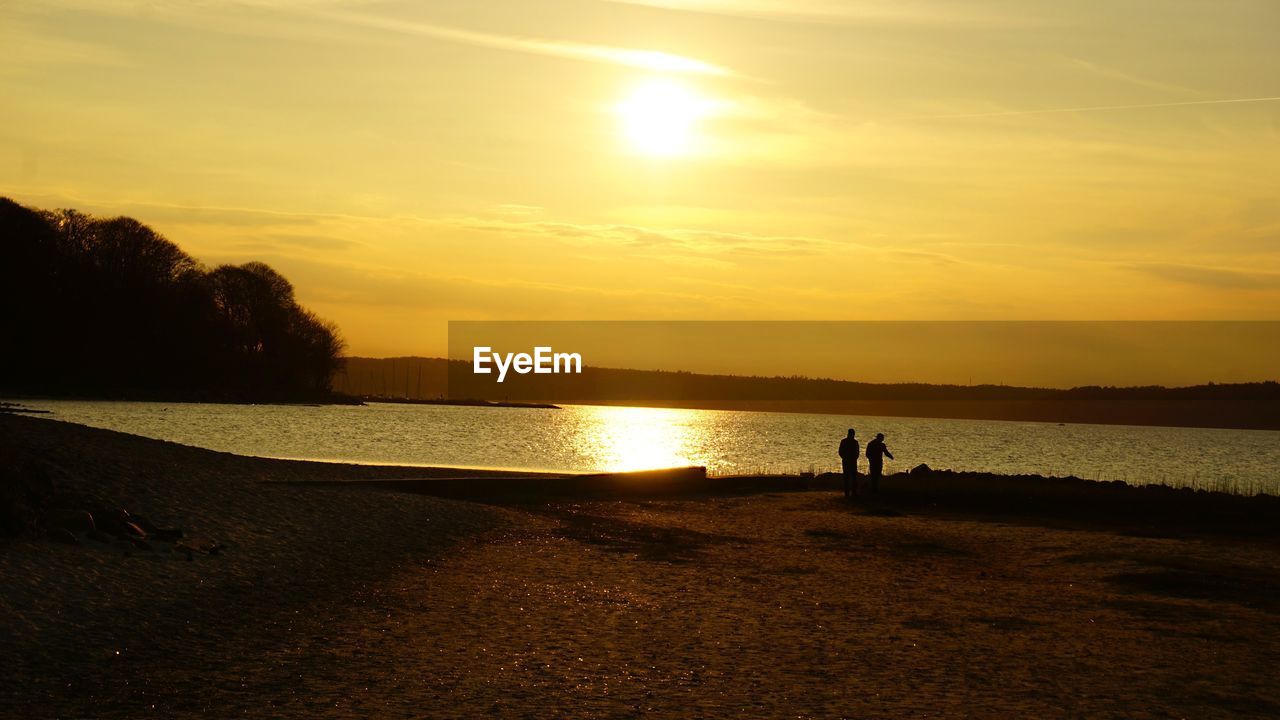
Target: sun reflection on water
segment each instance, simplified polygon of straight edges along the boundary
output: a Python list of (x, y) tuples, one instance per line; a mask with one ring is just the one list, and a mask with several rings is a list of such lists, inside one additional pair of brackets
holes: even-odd
[(592, 465), (606, 472), (619, 472), (703, 464), (704, 460), (697, 450), (702, 444), (703, 425), (697, 422), (693, 411), (674, 411), (667, 409), (598, 406), (585, 409), (583, 426), (573, 439), (577, 453), (592, 460)]

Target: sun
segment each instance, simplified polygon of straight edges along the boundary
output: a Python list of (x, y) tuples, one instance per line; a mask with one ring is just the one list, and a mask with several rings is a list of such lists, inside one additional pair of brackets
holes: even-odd
[(641, 153), (657, 156), (671, 156), (688, 154), (694, 150), (697, 143), (697, 125), (709, 112), (712, 103), (684, 85), (670, 80), (658, 79), (641, 84), (615, 106), (622, 131), (632, 148)]

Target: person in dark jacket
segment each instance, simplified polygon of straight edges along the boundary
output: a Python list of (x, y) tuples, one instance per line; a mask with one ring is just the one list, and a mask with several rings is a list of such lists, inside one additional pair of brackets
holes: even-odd
[(887, 456), (890, 460), (895, 458), (885, 445), (883, 433), (878, 433), (873, 441), (867, 444), (866, 453), (869, 466), (869, 475), (872, 487), (872, 492), (878, 494), (878, 485), (883, 469), (883, 457)]
[(849, 499), (857, 496), (858, 488), (858, 461), (860, 454), (860, 444), (855, 435), (855, 430), (850, 428), (846, 437), (840, 441), (838, 453), (842, 461), (844, 498)]

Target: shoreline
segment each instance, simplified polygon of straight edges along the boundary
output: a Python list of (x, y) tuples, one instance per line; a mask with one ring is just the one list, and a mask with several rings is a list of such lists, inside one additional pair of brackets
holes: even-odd
[(360, 400), (362, 404), (369, 403), (451, 406), (480, 407), (521, 408), (534, 409), (562, 409), (559, 405), (543, 402), (527, 402), (474, 399), (415, 399), (398, 397), (376, 396), (357, 396), (356, 399)]
[[(900, 472), (920, 463), (1001, 475), (1072, 476), (1142, 485), (1159, 484), (1244, 494), (1277, 493), (1276, 476), (1269, 470), (1280, 461), (1276, 431), (1111, 426), (933, 419), (845, 418), (728, 412), (569, 407), (566, 415), (538, 415), (536, 410), (504, 411), (490, 417), (485, 410), (436, 411), (391, 404), (372, 404), (363, 408), (266, 406), (74, 403), (32, 402), (29, 407), (51, 410), (53, 418), (230, 452), (268, 458), (379, 466), (443, 467), (510, 472), (579, 473), (594, 471), (593, 465), (621, 463), (644, 467), (645, 459), (576, 451), (556, 437), (597, 417), (606, 420), (599, 432), (614, 432), (632, 421), (669, 429), (692, 423), (718, 434), (744, 424), (786, 434), (786, 443), (755, 443), (750, 435), (732, 434), (698, 449), (687, 437), (672, 433), (646, 442), (665, 442), (664, 455), (705, 464), (715, 475), (759, 474), (794, 475), (839, 470), (829, 440), (849, 426), (887, 431), (895, 451), (904, 451), (903, 462), (889, 463), (889, 472)], [(455, 430), (470, 425), (486, 427), (485, 434), (448, 439)], [(254, 430), (258, 420), (280, 428), (265, 434)], [(591, 437), (578, 433), (576, 442), (592, 442)], [(992, 448), (975, 442), (986, 435)], [(1100, 445), (1111, 448), (1104, 454), (1094, 454)]]
[[(352, 717), (394, 714), (656, 716), (795, 716), (959, 714), (1042, 716), (1067, 705), (1092, 715), (1174, 714), (1233, 718), (1280, 711), (1268, 660), (1280, 654), (1280, 544), (1269, 514), (1275, 502), (1225, 496), (1215, 511), (1197, 491), (1157, 493), (1162, 512), (1135, 516), (1133, 489), (1044, 480), (1035, 503), (993, 504), (1012, 481), (941, 472), (887, 478), (882, 498), (853, 505), (839, 500), (837, 477), (747, 476), (729, 481), (696, 474), (557, 476), (445, 468), (349, 465), (243, 457), (41, 418), (0, 416), (0, 450), (6, 467), (44, 476), (64, 494), (95, 499), (226, 548), (188, 558), (157, 541), (149, 551), (85, 537), (72, 546), (32, 535), (0, 540), (0, 610), (11, 620), (0, 631), (12, 668), (0, 681), (0, 713), (95, 717), (272, 715), (286, 717)], [(1181, 515), (1188, 507), (1218, 515), (1210, 522)], [(1239, 508), (1258, 513), (1253, 530), (1240, 522)]]
[[(51, 423), (58, 428), (76, 428), (99, 441), (137, 443), (143, 456), (159, 450), (184, 454), (184, 462), (229, 466), (254, 475), (259, 481), (283, 485), (367, 488), (501, 506), (572, 500), (696, 499), (715, 496), (816, 491), (837, 492), (843, 482), (838, 472), (800, 473), (709, 474), (699, 467), (610, 472), (353, 462), (339, 459), (299, 459), (241, 455), (89, 426), (48, 416), (0, 413), (0, 420), (12, 423)], [(1096, 480), (1070, 476), (1017, 475), (933, 468), (924, 465), (888, 474), (874, 503), (922, 512), (1034, 521), (1048, 519), (1091, 526), (1170, 525), (1185, 533), (1207, 532), (1219, 535), (1245, 533), (1252, 537), (1280, 536), (1280, 495), (1244, 493), (1152, 483), (1138, 485), (1116, 480)]]

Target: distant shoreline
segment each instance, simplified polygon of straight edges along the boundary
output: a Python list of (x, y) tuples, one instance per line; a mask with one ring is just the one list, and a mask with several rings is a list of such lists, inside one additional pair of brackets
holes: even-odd
[(62, 394), (22, 392), (7, 392), (0, 389), (0, 398), (18, 404), (42, 401), (99, 402), (142, 402), (188, 404), (263, 405), (301, 406), (343, 405), (361, 405), (364, 401), (355, 397), (338, 393), (332, 393), (321, 396), (306, 396), (294, 398), (278, 398), (268, 397), (256, 398), (237, 396), (230, 397), (157, 394), (144, 393), (136, 394)]
[(289, 400), (244, 400), (209, 398), (183, 398), (142, 396), (130, 397), (96, 396), (66, 396), (11, 394), (0, 392), (0, 397), (10, 402), (0, 402), (0, 411), (15, 412), (40, 412), (20, 409), (23, 402), (56, 401), (95, 402), (150, 402), (186, 404), (269, 405), (292, 406), (359, 405), (370, 403), (459, 406), (546, 409), (562, 409), (559, 405), (543, 402), (500, 401), (477, 399), (416, 399), (400, 397), (332, 395), (324, 398)]
[(939, 385), (923, 383), (873, 383), (802, 377), (759, 377), (584, 366), (582, 375), (513, 376), (500, 385), (473, 374), (467, 361), (412, 357), (382, 359), (349, 357), (333, 381), (334, 391), (357, 397), (395, 397), (413, 400), (446, 397), (486, 398), (508, 402), (598, 405), (957, 419), (1261, 430), (1280, 430), (1280, 383), (1269, 381), (1177, 387), (1079, 387), (1067, 389), (985, 385)]
[(535, 402), (495, 401), (476, 399), (418, 399), (387, 397), (367, 396), (358, 398), (363, 402), (398, 404), (486, 407), (549, 409), (561, 409), (561, 406), (549, 403)]
[(1158, 407), (1142, 406), (1140, 414), (1120, 408), (1105, 416), (1093, 408), (1073, 413), (1053, 412), (1053, 408), (1041, 408), (1028, 403), (1002, 403), (997, 401), (966, 403), (915, 401), (775, 401), (757, 400), (735, 401), (632, 401), (569, 402), (565, 405), (596, 405), (600, 406), (833, 415), (922, 419), (927, 420), (959, 420), (1038, 423), (1064, 425), (1100, 425), (1230, 430), (1280, 431), (1280, 421), (1255, 424), (1232, 423), (1227, 419), (1217, 423), (1218, 418), (1181, 417), (1179, 413), (1161, 414)]

